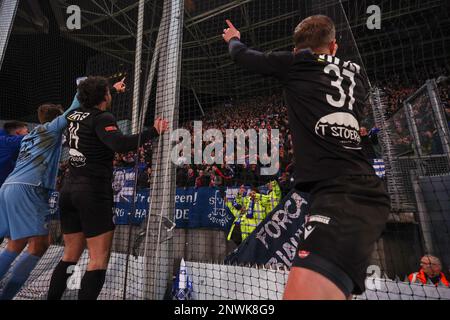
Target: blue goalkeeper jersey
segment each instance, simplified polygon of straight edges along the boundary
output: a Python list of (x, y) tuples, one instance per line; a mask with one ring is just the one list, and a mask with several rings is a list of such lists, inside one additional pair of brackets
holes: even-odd
[(0, 136), (0, 187), (7, 177), (13, 170), (15, 166), (16, 160), (18, 156), (21, 142), (24, 136), (19, 135), (15, 136), (11, 135), (4, 136)]
[(67, 125), (66, 115), (70, 112), (81, 107), (76, 95), (71, 106), (64, 114), (59, 116), (52, 121), (38, 126), (23, 138), (15, 168), (5, 181), (3, 185), (12, 184), (26, 184), (51, 189), (55, 189), (58, 170), (62, 146), (62, 134)]

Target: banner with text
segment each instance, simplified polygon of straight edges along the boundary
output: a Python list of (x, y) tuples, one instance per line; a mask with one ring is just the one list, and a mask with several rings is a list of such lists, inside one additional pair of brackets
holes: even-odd
[(295, 256), (298, 244), (303, 236), (305, 217), (309, 213), (308, 196), (309, 195), (292, 190), (280, 203), (242, 244), (225, 259), (225, 264), (248, 264), (278, 266), (280, 267), (285, 266), (290, 267)]

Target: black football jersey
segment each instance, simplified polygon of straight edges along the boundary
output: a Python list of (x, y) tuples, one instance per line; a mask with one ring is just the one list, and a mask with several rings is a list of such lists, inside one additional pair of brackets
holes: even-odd
[[(122, 153), (136, 150), (138, 146), (139, 135), (124, 135), (119, 128), (112, 113), (94, 108), (83, 108), (73, 111), (67, 115), (68, 125), (67, 139), (69, 146), (69, 172), (72, 177), (83, 176), (109, 181), (112, 179), (113, 160), (115, 152)], [(142, 144), (154, 137), (158, 136), (156, 129), (152, 128), (151, 130), (143, 132), (140, 142)]]
[(274, 77), (281, 81), (283, 88), (288, 110), (289, 125), (292, 133), (295, 158), (295, 174), (297, 186), (301, 189), (313, 182), (329, 179), (342, 175), (375, 175), (374, 169), (362, 151), (361, 138), (359, 133), (361, 116), (368, 96), (368, 86), (361, 68), (358, 64), (329, 55), (317, 55), (309, 50), (303, 50), (298, 53), (288, 52), (276, 52), (265, 54), (248, 48), (236, 38), (230, 41), (229, 49), (232, 57), (238, 65), (251, 71)]

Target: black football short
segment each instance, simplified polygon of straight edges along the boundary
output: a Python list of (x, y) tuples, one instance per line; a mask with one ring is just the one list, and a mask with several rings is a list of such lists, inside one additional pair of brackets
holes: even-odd
[(116, 229), (113, 220), (113, 193), (111, 183), (106, 183), (95, 181), (91, 179), (78, 177), (77, 179), (69, 178), (65, 182), (60, 194), (59, 204), (60, 208), (62, 234), (69, 234), (83, 232), (86, 238), (91, 238)]
[(375, 176), (343, 176), (316, 183), (312, 188), (310, 194), (310, 214), (306, 217), (304, 233), (304, 240), (300, 242), (296, 256), (293, 262), (293, 267), (301, 267), (315, 271), (325, 276), (340, 288), (346, 296), (353, 294), (360, 294), (365, 291), (365, 281), (370, 260), (375, 244), (384, 230), (390, 210), (390, 201), (382, 180)]

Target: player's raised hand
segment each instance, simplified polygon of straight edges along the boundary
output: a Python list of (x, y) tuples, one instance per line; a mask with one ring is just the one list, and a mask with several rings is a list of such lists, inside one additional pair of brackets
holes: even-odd
[(125, 92), (126, 88), (126, 86), (124, 82), (125, 80), (125, 76), (122, 80), (114, 84), (113, 86), (116, 90), (118, 93), (122, 93)]
[(226, 22), (228, 26), (229, 27), (223, 30), (223, 34), (222, 36), (225, 42), (228, 43), (232, 38), (236, 38), (240, 39), (240, 33), (234, 26), (231, 22), (231, 21), (227, 19)]

